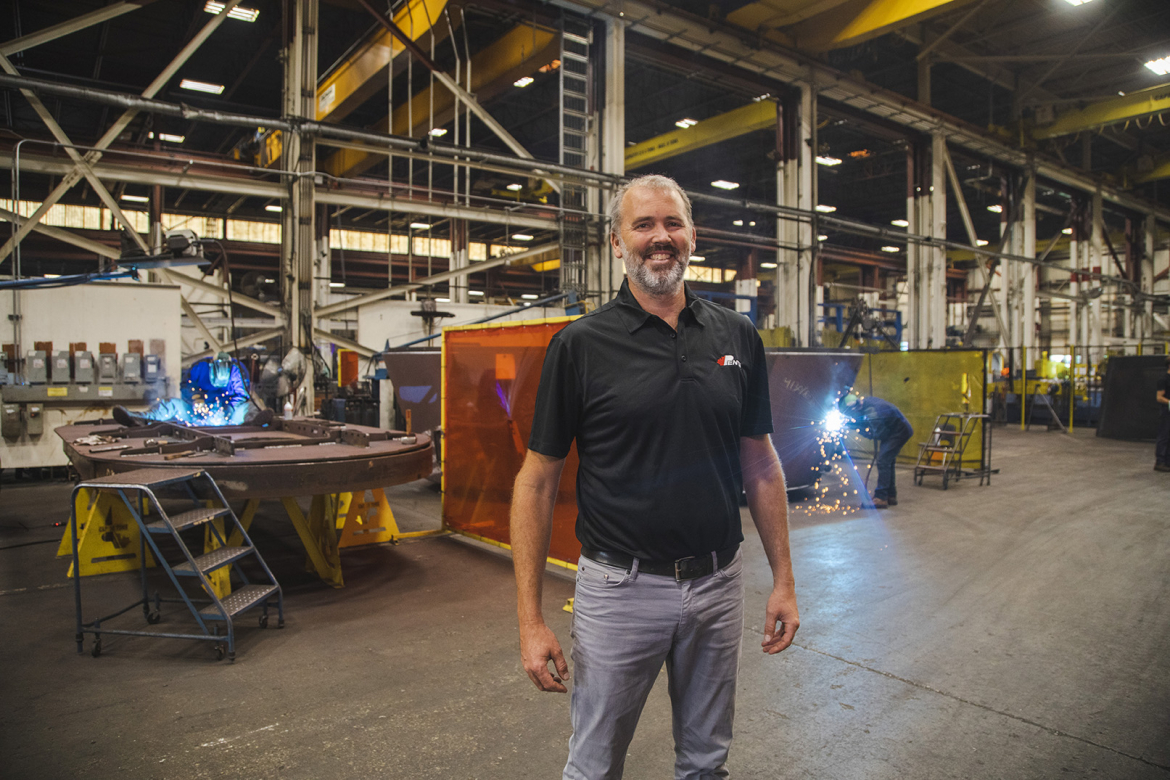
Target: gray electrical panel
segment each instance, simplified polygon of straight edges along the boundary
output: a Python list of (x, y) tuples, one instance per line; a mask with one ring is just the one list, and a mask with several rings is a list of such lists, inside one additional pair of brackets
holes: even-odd
[(161, 359), (159, 355), (152, 354), (144, 355), (143, 362), (142, 378), (147, 383), (154, 383), (163, 379), (163, 373)]
[(128, 384), (139, 384), (142, 380), (142, 364), (141, 355), (134, 353), (128, 352), (122, 354), (122, 382)]
[(70, 356), (68, 351), (61, 350), (54, 352), (51, 362), (50, 371), (51, 382), (54, 384), (67, 384), (71, 382)]
[(74, 353), (74, 381), (79, 384), (92, 384), (95, 380), (94, 362), (92, 353), (87, 351)]
[(25, 430), (30, 437), (43, 435), (44, 430), (44, 421), (43, 406), (40, 404), (29, 404), (25, 406), (26, 412)]
[(28, 351), (25, 373), (26, 381), (31, 384), (43, 384), (48, 382), (48, 359), (45, 351), (40, 350)]
[(0, 411), (0, 434), (7, 439), (15, 440), (20, 438), (23, 428), (23, 422), (21, 412), (21, 406), (17, 404), (5, 403)]
[(117, 383), (118, 375), (117, 355), (113, 353), (101, 353), (99, 356), (98, 369), (98, 381), (102, 383)]

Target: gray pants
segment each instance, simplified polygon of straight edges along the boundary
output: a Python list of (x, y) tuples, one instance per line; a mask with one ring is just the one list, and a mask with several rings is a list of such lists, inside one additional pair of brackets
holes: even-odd
[(742, 552), (726, 568), (706, 577), (678, 582), (673, 577), (639, 574), (636, 561), (631, 571), (580, 558), (573, 611), (571, 716), (573, 730), (564, 780), (607, 780), (621, 778), (628, 747), (647, 697), (665, 662), (672, 705), (676, 779), (696, 780), (729, 776), (725, 764), (732, 737), (736, 685), (743, 630)]

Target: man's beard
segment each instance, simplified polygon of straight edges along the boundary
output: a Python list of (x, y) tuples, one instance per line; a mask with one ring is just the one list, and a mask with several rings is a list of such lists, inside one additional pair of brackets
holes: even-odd
[(619, 237), (619, 246), (622, 250), (623, 260), (627, 274), (633, 283), (650, 295), (663, 296), (675, 293), (679, 287), (689, 263), (689, 251), (682, 256), (675, 247), (651, 247), (648, 251), (651, 255), (657, 250), (667, 249), (676, 255), (676, 261), (667, 268), (657, 271), (648, 267), (643, 256), (630, 250)]

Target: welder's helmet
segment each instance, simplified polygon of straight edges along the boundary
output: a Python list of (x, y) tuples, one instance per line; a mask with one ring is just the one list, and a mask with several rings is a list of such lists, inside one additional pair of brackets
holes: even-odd
[(230, 355), (226, 352), (219, 352), (211, 364), (209, 375), (212, 386), (219, 388), (227, 387), (231, 376), (232, 361)]
[(860, 402), (860, 397), (855, 393), (850, 392), (840, 399), (838, 406), (840, 410), (844, 411), (853, 407)]

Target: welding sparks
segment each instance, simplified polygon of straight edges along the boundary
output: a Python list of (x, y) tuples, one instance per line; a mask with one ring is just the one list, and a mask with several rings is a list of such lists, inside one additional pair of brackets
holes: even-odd
[(810, 502), (803, 504), (802, 508), (809, 514), (834, 515), (848, 515), (857, 513), (868, 504), (868, 491), (863, 491), (856, 471), (845, 445), (851, 419), (834, 405), (822, 421), (811, 421), (812, 426), (818, 429), (817, 443), (820, 462), (810, 468), (820, 474)]

